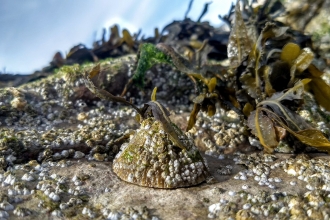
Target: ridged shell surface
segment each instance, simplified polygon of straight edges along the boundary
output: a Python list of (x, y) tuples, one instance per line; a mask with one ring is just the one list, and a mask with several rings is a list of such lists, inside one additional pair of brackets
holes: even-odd
[(176, 125), (172, 124), (180, 140), (187, 149), (182, 149), (176, 146), (165, 132), (161, 123), (153, 118), (146, 118), (141, 124), (141, 126), (131, 138), (129, 143), (124, 144), (114, 160), (113, 165), (114, 172), (123, 180), (138, 185), (156, 188), (171, 188), (186, 187), (195, 185), (205, 181), (208, 174), (208, 170), (205, 162), (194, 143), (193, 139), (184, 134)]

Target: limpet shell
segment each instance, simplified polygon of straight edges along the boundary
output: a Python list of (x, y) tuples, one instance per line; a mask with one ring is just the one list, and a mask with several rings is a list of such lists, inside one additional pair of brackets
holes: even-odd
[(164, 130), (161, 122), (151, 117), (142, 121), (141, 126), (130, 140), (128, 144), (124, 144), (114, 160), (113, 165), (114, 172), (123, 180), (137, 185), (155, 188), (173, 188), (193, 186), (206, 180), (209, 175), (208, 169), (205, 162), (194, 143), (193, 139), (184, 134), (176, 125), (172, 124), (182, 143), (186, 149), (182, 149), (176, 146), (169, 137)]

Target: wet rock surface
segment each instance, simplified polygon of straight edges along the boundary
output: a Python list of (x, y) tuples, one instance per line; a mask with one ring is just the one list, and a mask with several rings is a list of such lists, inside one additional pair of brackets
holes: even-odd
[[(254, 147), (248, 144), (244, 127), (233, 112), (220, 111), (211, 118), (203, 114), (199, 117), (195, 127), (190, 133), (208, 165), (210, 172), (214, 179), (192, 187), (167, 190), (137, 186), (120, 180), (112, 170), (112, 161), (119, 151), (122, 144), (128, 141), (129, 134), (140, 126), (134, 119), (136, 113), (127, 107), (100, 100), (86, 90), (80, 78), (81, 71), (86, 71), (91, 68), (88, 65), (63, 69), (53, 76), (15, 88), (6, 88), (1, 90), (1, 144), (0, 203), (0, 216), (4, 219), (45, 219), (82, 219), (86, 218), (107, 219), (199, 219), (215, 218), (226, 219), (274, 219), (305, 218), (328, 219), (330, 194), (330, 165), (329, 156), (321, 153), (297, 154), (264, 154), (258, 146)], [(182, 92), (179, 98), (168, 98), (160, 92), (157, 99), (166, 105), (171, 112), (171, 120), (183, 129), (186, 125), (189, 114), (189, 105), (181, 105), (179, 100), (190, 100)], [(106, 61), (101, 65), (110, 71), (104, 72), (102, 84), (116, 94), (113, 78), (118, 74), (123, 74), (122, 69), (128, 70), (135, 58), (131, 56), (112, 61)], [(142, 103), (150, 95), (142, 92), (131, 94), (135, 103)], [(168, 79), (184, 82), (189, 80), (183, 75), (173, 75)], [(158, 72), (150, 72), (146, 80), (150, 79)], [(150, 88), (155, 86), (151, 79)], [(155, 66), (161, 71), (163, 66)]]
[[(313, 155), (313, 159), (308, 158), (292, 158), (292, 155), (272, 155), (273, 161), (264, 160), (271, 155), (256, 154), (252, 155), (241, 154), (222, 160), (206, 156), (210, 169), (216, 180), (212, 183), (203, 183), (193, 187), (168, 190), (143, 187), (121, 181), (112, 171), (111, 162), (100, 162), (83, 159), (77, 160), (72, 159), (58, 162), (45, 162), (40, 165), (31, 163), (23, 165), (16, 165), (10, 170), (1, 175), (2, 188), (1, 206), (3, 213), (7, 213), (10, 219), (19, 219), (23, 216), (28, 219), (59, 218), (68, 218), (79, 219), (86, 218), (109, 219), (128, 219), (138, 216), (143, 219), (192, 219), (225, 218), (249, 215), (253, 219), (271, 219), (275, 218), (286, 219), (291, 217), (304, 218), (316, 216), (320, 219), (326, 219), (329, 208), (329, 191), (328, 184), (329, 158), (322, 155)], [(248, 169), (234, 162), (245, 156), (247, 160), (254, 160), (254, 165)], [(299, 172), (295, 175), (290, 167), (298, 165)], [(230, 171), (226, 173), (222, 172), (224, 165)], [(306, 173), (314, 173), (310, 176)]]
[[(225, 60), (229, 33), (227, 29), (215, 29), (206, 22), (194, 22), (187, 18), (182, 21), (175, 21), (164, 28), (168, 35), (139, 40), (134, 36), (134, 42), (126, 29), (120, 35), (116, 26), (112, 26), (110, 38), (95, 42), (91, 50), (83, 45), (74, 46), (66, 58), (57, 52), (50, 65), (41, 71), (26, 77), (1, 76), (0, 94), (0, 219), (87, 219), (287, 219), (329, 219), (330, 207), (330, 156), (310, 147), (302, 146), (296, 142), (280, 143), (273, 154), (263, 153), (261, 144), (253, 137), (248, 135), (246, 127), (235, 112), (220, 110), (217, 105), (217, 112), (212, 118), (200, 112), (193, 129), (188, 132), (207, 164), (210, 173), (213, 177), (194, 186), (174, 189), (160, 189), (138, 186), (121, 180), (113, 170), (113, 162), (122, 145), (127, 146), (130, 137), (140, 126), (135, 119), (137, 113), (130, 108), (97, 98), (86, 87), (82, 78), (83, 72), (89, 72), (95, 65), (84, 61), (96, 61), (110, 56), (117, 57), (101, 61), (101, 72), (92, 80), (97, 86), (115, 95), (121, 94), (127, 81), (131, 78), (136, 60), (136, 55), (126, 55), (132, 53), (136, 53), (141, 42), (163, 42), (174, 47), (180, 54), (187, 53), (191, 60), (195, 59), (193, 52), (201, 46), (204, 40), (208, 39), (207, 57), (218, 60)], [(195, 93), (193, 82), (184, 74), (167, 65), (155, 65), (145, 74), (145, 88), (141, 89), (133, 86), (125, 96), (138, 106), (148, 101), (153, 87), (158, 87), (157, 100), (167, 107), (171, 114), (170, 118), (180, 129), (185, 130), (192, 106)], [(329, 138), (329, 113), (319, 108), (312, 96), (308, 94), (303, 97), (305, 104), (298, 114)], [(327, 42), (328, 25), (313, 37), (318, 37)], [(302, 21), (301, 28), (308, 24), (310, 17), (308, 13)], [(325, 73), (323, 79), (329, 84), (329, 74)], [(326, 53), (329, 47), (324, 47), (321, 54)], [(224, 16), (223, 20), (229, 22), (229, 16)], [(324, 7), (321, 12), (326, 15)], [(303, 36), (296, 32), (298, 38)], [(324, 60), (320, 65), (326, 65)]]

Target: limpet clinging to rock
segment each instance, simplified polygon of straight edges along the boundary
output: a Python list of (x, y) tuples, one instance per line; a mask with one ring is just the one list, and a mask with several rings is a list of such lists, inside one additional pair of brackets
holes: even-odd
[(209, 175), (205, 162), (194, 143), (193, 139), (189, 136), (183, 133), (176, 125), (172, 123), (174, 129), (185, 149), (178, 147), (164, 130), (163, 125), (160, 121), (156, 120), (152, 117), (142, 120), (140, 129), (138, 129), (128, 143), (124, 144), (121, 151), (117, 155), (113, 163), (113, 171), (123, 180), (138, 185), (156, 188), (171, 188), (186, 187), (198, 184), (206, 180)]
[(130, 106), (137, 111), (140, 120), (141, 126), (131, 138), (129, 142), (122, 145), (121, 150), (117, 155), (113, 162), (113, 171), (123, 180), (138, 185), (156, 188), (173, 188), (193, 186), (204, 181), (210, 176), (205, 162), (194, 143), (193, 139), (187, 135), (170, 120), (168, 116), (170, 115), (169, 111), (160, 103), (156, 99), (156, 95), (157, 87), (155, 87), (152, 93), (150, 102), (144, 104), (143, 108), (139, 108), (129, 101), (122, 97), (112, 95), (112, 94), (95, 86), (91, 79), (91, 77), (99, 73), (100, 69), (99, 64), (92, 69), (90, 73), (85, 72), (84, 77), (85, 84), (89, 90), (100, 98), (122, 103)]

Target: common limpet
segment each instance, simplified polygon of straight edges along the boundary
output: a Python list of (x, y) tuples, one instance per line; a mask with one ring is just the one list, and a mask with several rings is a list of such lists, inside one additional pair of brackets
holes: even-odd
[(209, 174), (206, 164), (194, 143), (193, 139), (185, 134), (176, 125), (172, 123), (174, 129), (181, 142), (185, 147), (185, 149), (178, 147), (164, 130), (162, 122), (151, 117), (143, 120), (141, 126), (130, 140), (128, 144), (125, 144), (117, 155), (113, 162), (113, 170), (122, 180), (142, 186), (157, 188), (171, 188), (186, 187), (195, 185), (205, 181)]
[(85, 72), (84, 77), (85, 85), (95, 94), (100, 98), (122, 103), (127, 104), (137, 111), (141, 122), (141, 126), (127, 144), (122, 145), (121, 150), (116, 156), (113, 162), (113, 171), (123, 180), (138, 185), (156, 188), (174, 188), (192, 186), (200, 183), (204, 181), (210, 176), (204, 160), (195, 145), (193, 139), (184, 134), (183, 131), (170, 121), (169, 117), (170, 113), (162, 104), (156, 101), (156, 95), (157, 87), (155, 87), (152, 93), (150, 102), (144, 104), (143, 108), (139, 108), (122, 97), (112, 95), (112, 94), (95, 86), (91, 80), (90, 77), (100, 72), (100, 66), (98, 65), (89, 73)]

